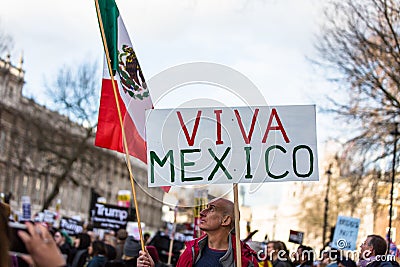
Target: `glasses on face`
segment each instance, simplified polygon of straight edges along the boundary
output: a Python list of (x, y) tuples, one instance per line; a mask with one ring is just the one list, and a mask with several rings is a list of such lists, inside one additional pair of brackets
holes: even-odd
[(55, 234), (54, 237), (56, 238), (60, 238), (62, 236), (58, 234)]

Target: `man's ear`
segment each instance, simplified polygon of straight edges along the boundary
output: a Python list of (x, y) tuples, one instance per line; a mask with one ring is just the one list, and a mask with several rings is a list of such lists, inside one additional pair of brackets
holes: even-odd
[(221, 225), (224, 226), (230, 226), (232, 222), (232, 220), (231, 216), (227, 215), (225, 215), (222, 220)]
[(371, 255), (374, 256), (376, 256), (375, 251), (376, 250), (372, 247), (371, 251)]

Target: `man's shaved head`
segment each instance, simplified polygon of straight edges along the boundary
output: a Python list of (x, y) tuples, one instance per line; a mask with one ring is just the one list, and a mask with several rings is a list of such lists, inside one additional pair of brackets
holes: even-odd
[(224, 215), (228, 215), (234, 217), (234, 203), (229, 200), (222, 198), (215, 198), (217, 199), (213, 199), (210, 203), (212, 202), (217, 204), (218, 206), (222, 208)]
[(234, 223), (235, 219), (234, 210), (234, 203), (231, 201), (227, 199), (221, 198), (215, 198), (208, 203), (211, 204), (211, 203), (217, 206), (222, 212), (224, 216), (230, 216), (231, 220), (231, 226), (230, 224), (231, 229), (234, 228), (235, 224)]

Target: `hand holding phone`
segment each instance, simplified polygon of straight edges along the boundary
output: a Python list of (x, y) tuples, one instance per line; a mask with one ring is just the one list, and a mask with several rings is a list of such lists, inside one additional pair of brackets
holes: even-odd
[(21, 239), (30, 255), (37, 266), (55, 267), (62, 266), (66, 264), (65, 260), (60, 251), (53, 238), (49, 232), (46, 227), (38, 223), (36, 224), (29, 223), (25, 223), (27, 231), (19, 230), (18, 235)]
[(25, 224), (18, 223), (14, 222), (9, 222), (10, 240), (10, 245), (9, 249), (10, 253), (15, 255), (24, 254), (29, 254), (26, 247), (24, 243), (18, 234), (18, 231), (23, 231), (27, 232), (27, 228)]

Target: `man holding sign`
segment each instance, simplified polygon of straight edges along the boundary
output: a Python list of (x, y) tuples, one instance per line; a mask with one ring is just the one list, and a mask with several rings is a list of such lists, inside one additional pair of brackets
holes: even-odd
[[(229, 200), (221, 198), (217, 198), (209, 203), (206, 208), (200, 212), (200, 221), (199, 228), (207, 234), (199, 238), (193, 240), (186, 243), (186, 248), (178, 260), (177, 267), (196, 266), (236, 266), (236, 250), (235, 237), (233, 233), (234, 225), (234, 204)], [(257, 255), (247, 244), (241, 242), (241, 258), (243, 267), (249, 267), (258, 266)], [(149, 263), (149, 258), (147, 253), (141, 253), (136, 266), (155, 266)], [(147, 265), (143, 263), (148, 263)]]

